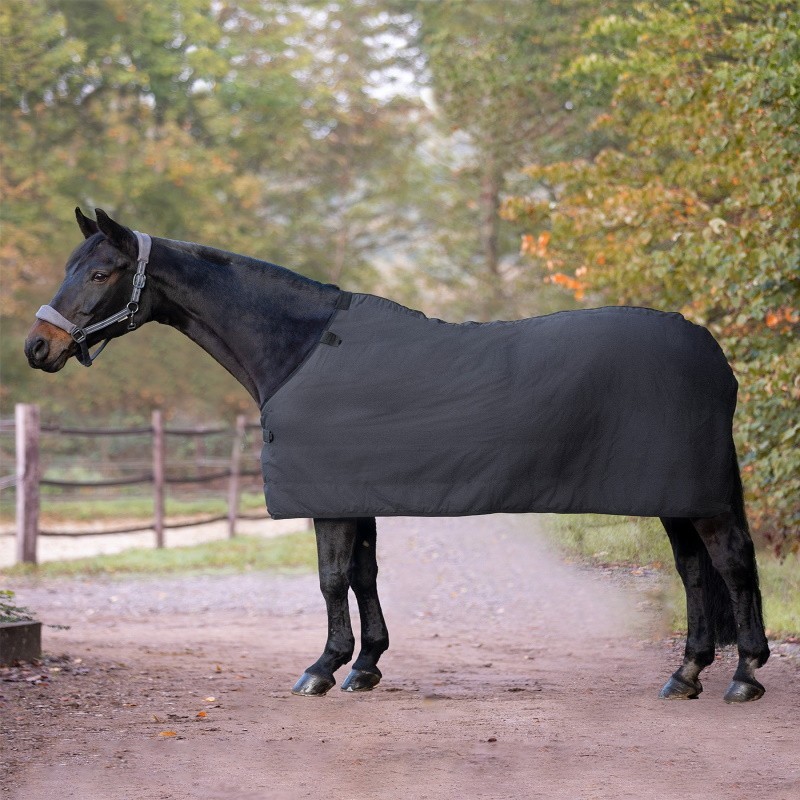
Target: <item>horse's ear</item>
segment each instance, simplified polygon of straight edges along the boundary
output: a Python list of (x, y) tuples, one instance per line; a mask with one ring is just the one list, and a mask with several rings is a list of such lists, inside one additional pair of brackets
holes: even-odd
[(84, 215), (79, 207), (75, 207), (75, 215), (79, 226), (86, 240), (99, 231), (97, 223)]
[(101, 209), (95, 209), (98, 228), (107, 238), (111, 244), (121, 251), (135, 258), (138, 251), (138, 244), (135, 236), (132, 230), (114, 221)]

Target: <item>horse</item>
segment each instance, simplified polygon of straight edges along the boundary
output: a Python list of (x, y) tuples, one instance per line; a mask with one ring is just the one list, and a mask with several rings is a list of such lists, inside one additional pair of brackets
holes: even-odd
[(335, 684), (334, 672), (351, 661), (356, 646), (348, 606), (348, 589), (354, 592), (361, 618), (361, 649), (340, 689), (350, 692), (371, 691), (383, 677), (377, 663), (390, 644), (377, 588), (376, 517), (395, 514), (439, 515), (535, 511), (618, 513), (661, 517), (686, 594), (688, 629), (683, 660), (659, 692), (663, 699), (693, 699), (701, 693), (700, 673), (715, 658), (715, 646), (737, 642), (739, 660), (723, 700), (736, 703), (760, 699), (765, 690), (754, 674), (769, 658), (753, 544), (748, 527), (731, 429), (738, 383), (712, 334), (674, 314), (624, 307), (570, 311), (509, 322), (451, 324), (430, 318), (378, 296), (345, 292), (270, 263), (198, 244), (153, 237), (128, 229), (97, 208), (95, 221), (75, 210), (84, 239), (68, 258), (65, 278), (50, 304), (40, 309), (23, 348), (31, 367), (57, 373), (72, 356), (88, 368), (108, 342), (152, 321), (174, 327), (200, 346), (241, 383), (262, 410), (265, 490), (268, 510), (273, 517), (314, 517), (321, 593), (327, 606), (328, 636), (322, 655), (301, 674), (291, 692), (301, 696), (324, 696)]

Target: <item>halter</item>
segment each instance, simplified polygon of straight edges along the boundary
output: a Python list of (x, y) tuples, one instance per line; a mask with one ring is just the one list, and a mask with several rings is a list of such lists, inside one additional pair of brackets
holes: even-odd
[(133, 288), (130, 300), (122, 310), (97, 323), (82, 328), (71, 322), (50, 305), (42, 305), (34, 316), (66, 331), (79, 346), (80, 350), (76, 355), (76, 359), (85, 367), (90, 367), (108, 343), (111, 337), (105, 339), (99, 347), (91, 354), (88, 348), (87, 337), (93, 333), (125, 319), (130, 318), (127, 329), (132, 330), (137, 327), (133, 317), (139, 308), (139, 299), (146, 282), (145, 270), (149, 260), (152, 239), (149, 235), (134, 231), (138, 244), (137, 267), (133, 279)]

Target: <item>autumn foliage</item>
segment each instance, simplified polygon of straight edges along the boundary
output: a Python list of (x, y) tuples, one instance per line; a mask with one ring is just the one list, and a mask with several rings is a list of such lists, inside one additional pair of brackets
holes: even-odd
[[(769, 0), (732, 3), (721, 0), (701, 0), (697, 2), (643, 5), (627, 15), (598, 18), (587, 32), (587, 52), (568, 66), (566, 80), (607, 107), (593, 122), (603, 144), (590, 158), (528, 167), (531, 194), (509, 198), (503, 210), (507, 218), (524, 223), (530, 232), (523, 237), (522, 250), (540, 269), (545, 281), (556, 284), (589, 304), (632, 304), (680, 310), (691, 320), (710, 327), (731, 361), (740, 384), (736, 435), (753, 524), (777, 546), (800, 547), (800, 228), (800, 16), (797, 5)], [(555, 201), (541, 200), (543, 186)]]
[(15, 401), (43, 402), (46, 416), (134, 417), (161, 403), (195, 416), (229, 416), (251, 406), (243, 391), (173, 331), (148, 327), (116, 343), (96, 371), (69, 366), (56, 381), (27, 367), (20, 345), (33, 313), (59, 283), (66, 254), (78, 240), (71, 209), (100, 206), (141, 230), (257, 255), (354, 290), (376, 291), (450, 319), (528, 316), (575, 305), (634, 304), (679, 311), (713, 331), (734, 366), (741, 388), (735, 430), (753, 524), (778, 546), (800, 544), (800, 10), (787, 0), (702, 0), (641, 3), (527, 0), (360, 0), (352, 3), (243, 0), (159, 0), (75, 2), (64, 0), (5, 0), (0, 5), (0, 107), (2, 316), (0, 414), (7, 415)]

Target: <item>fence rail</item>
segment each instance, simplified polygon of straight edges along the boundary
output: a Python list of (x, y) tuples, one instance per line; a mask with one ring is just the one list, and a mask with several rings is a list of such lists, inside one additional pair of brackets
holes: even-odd
[[(38, 535), (48, 537), (82, 537), (146, 532), (154, 529), (154, 525), (150, 523), (145, 525), (139, 525), (135, 527), (113, 528), (97, 530), (77, 530), (62, 531), (39, 528)], [(229, 514), (223, 514), (210, 516), (177, 522), (164, 522), (163, 526), (165, 530), (201, 526), (223, 521), (229, 521)], [(267, 520), (271, 518), (266, 514), (254, 515), (237, 513), (236, 520)]]
[[(16, 474), (0, 477), (0, 490), (16, 486), (16, 517), (17, 561), (36, 563), (36, 537), (80, 537), (154, 531), (156, 547), (164, 547), (164, 530), (228, 521), (228, 537), (235, 537), (237, 520), (268, 519), (266, 515), (243, 514), (239, 512), (242, 479), (260, 476), (260, 470), (242, 468), (242, 453), (247, 431), (260, 430), (259, 423), (248, 423), (243, 415), (237, 416), (234, 427), (204, 426), (193, 428), (169, 428), (164, 425), (161, 410), (154, 410), (150, 427), (116, 428), (82, 428), (40, 424), (38, 405), (18, 403), (14, 420), (0, 419), (0, 433), (14, 433), (16, 448)], [(63, 530), (43, 528), (39, 525), (40, 509), (40, 487), (52, 487), (65, 489), (121, 487), (152, 484), (154, 513), (151, 521), (123, 527), (112, 527), (95, 530)], [(132, 476), (109, 477), (92, 480), (49, 478), (42, 475), (40, 441), (41, 433), (62, 436), (99, 437), (149, 436), (151, 441), (152, 469)], [(167, 520), (165, 513), (165, 491), (167, 486), (199, 485), (227, 480), (227, 513), (186, 520)], [(217, 437), (230, 436), (230, 454), (228, 459), (211, 459), (216, 470), (194, 474), (176, 474), (174, 464), (168, 470), (165, 455), (165, 437), (193, 437), (201, 444), (201, 437)], [(145, 466), (140, 459), (137, 463), (140, 469)], [(225, 469), (218, 468), (227, 462)]]

